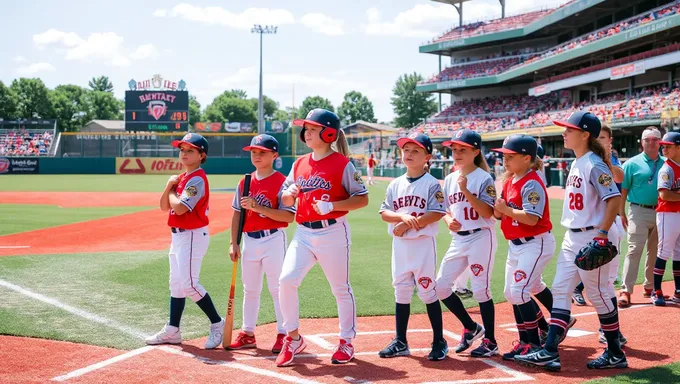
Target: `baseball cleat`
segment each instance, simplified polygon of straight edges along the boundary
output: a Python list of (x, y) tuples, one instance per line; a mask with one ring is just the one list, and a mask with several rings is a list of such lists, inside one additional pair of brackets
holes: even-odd
[(276, 365), (279, 367), (289, 366), (293, 363), (295, 355), (302, 353), (307, 346), (304, 338), (300, 335), (300, 340), (293, 340), (291, 336), (286, 336), (283, 341), (282, 349), (276, 359)]
[(584, 297), (583, 296), (582, 292), (578, 291), (574, 291), (572, 295), (572, 300), (576, 305), (581, 306), (586, 306), (587, 304)]
[(562, 343), (566, 338), (569, 330), (570, 329), (574, 326), (577, 320), (574, 316), (570, 316), (570, 318), (569, 322), (567, 326), (567, 329), (563, 332), (558, 341), (558, 345)]
[(643, 297), (646, 298), (651, 298), (653, 291), (653, 289), (649, 289), (645, 288), (644, 290)]
[(492, 343), (488, 338), (484, 338), (481, 344), (477, 348), (472, 351), (470, 355), (473, 357), (489, 357), (493, 356), (498, 355), (498, 347), (496, 343)]
[(665, 298), (663, 294), (662, 290), (657, 290), (652, 293), (651, 298), (651, 302), (656, 306), (664, 306), (666, 305)]
[(428, 356), (428, 360), (433, 361), (438, 361), (442, 360), (447, 356), (448, 352), (448, 345), (445, 339), (441, 339), (432, 343), (432, 349)]
[(162, 330), (155, 334), (146, 338), (145, 341), (147, 345), (172, 344), (181, 344), (182, 341), (181, 332), (178, 327), (171, 326), (167, 323)]
[(610, 353), (608, 349), (605, 349), (602, 355), (596, 359), (591, 361), (587, 363), (587, 369), (600, 369), (623, 368), (627, 368), (628, 366), (627, 360), (625, 355), (615, 356)]
[(222, 344), (223, 338), (223, 332), (225, 324), (225, 320), (223, 319), (217, 323), (211, 324), (209, 334), (204, 346), (205, 349), (212, 349), (216, 348)]
[[(623, 292), (623, 291), (619, 293), (619, 297), (617, 301), (619, 309), (620, 308), (627, 308), (631, 306), (631, 301), (630, 294), (627, 292)], [(644, 297), (648, 297), (650, 296), (646, 296)]]
[(341, 339), (332, 356), (331, 359), (332, 364), (344, 364), (350, 362), (354, 357), (354, 348), (352, 344), (345, 341), (345, 340)]
[(680, 303), (680, 290), (675, 290), (674, 294), (671, 298), (672, 301), (676, 303)]
[(462, 299), (469, 298), (473, 296), (473, 292), (470, 289), (464, 288), (463, 289), (457, 290), (454, 292), (458, 297)]
[(397, 338), (394, 338), (388, 346), (379, 352), (378, 353), (379, 357), (384, 358), (389, 358), (402, 356), (406, 356), (410, 355), (410, 351), (408, 345)]
[(480, 325), (476, 323), (476, 329), (470, 330), (465, 329), (463, 330), (460, 343), (457, 346), (455, 352), (460, 353), (466, 350), (471, 346), (473, 342), (483, 337), (485, 329)]
[(522, 341), (513, 341), (513, 347), (511, 351), (502, 355), (502, 359), (508, 361), (513, 361), (516, 356), (523, 355), (527, 354), (527, 353), (530, 348), (530, 344)]
[(271, 350), (273, 354), (279, 354), (282, 349), (283, 345), (283, 341), (286, 335), (284, 334), (279, 333), (277, 336), (276, 340)]
[(228, 345), (225, 349), (230, 350), (236, 350), (248, 348), (255, 348), (257, 347), (256, 343), (256, 339), (254, 335), (252, 336), (247, 335), (245, 332), (240, 332), (232, 343)]
[(529, 353), (525, 355), (520, 355), (515, 357), (515, 361), (523, 365), (531, 367), (540, 367), (550, 371), (557, 371), (561, 370), (561, 364), (559, 354), (556, 352), (550, 352), (544, 349), (539, 349), (539, 350)]

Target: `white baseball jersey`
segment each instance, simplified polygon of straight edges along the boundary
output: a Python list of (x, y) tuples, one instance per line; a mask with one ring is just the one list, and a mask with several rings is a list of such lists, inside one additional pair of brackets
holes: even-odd
[[(493, 228), (495, 224), (493, 216), (488, 219), (486, 219), (476, 212), (458, 186), (458, 179), (461, 171), (459, 170), (445, 177), (444, 187), (446, 211), (450, 213), (452, 217), (462, 224), (460, 231), (466, 231), (481, 228)], [(495, 205), (496, 191), (494, 183), (490, 174), (482, 169), (479, 168), (467, 175), (467, 189), (473, 193), (480, 200), (492, 207)]]
[[(417, 217), (423, 216), (427, 212), (434, 212), (445, 214), (445, 201), (443, 192), (438, 180), (429, 173), (426, 173), (422, 176), (414, 180), (403, 175), (391, 181), (387, 189), (385, 198), (379, 211), (381, 213), (387, 210), (402, 214), (405, 213)], [(405, 232), (402, 238), (409, 239), (414, 239), (423, 236), (428, 236), (433, 237), (437, 235), (439, 226), (438, 222), (434, 222), (421, 229), (416, 231), (411, 229)], [(388, 223), (388, 233), (393, 236), (393, 230), (396, 224)]]
[(620, 194), (613, 180), (612, 173), (600, 157), (592, 152), (588, 153), (573, 161), (566, 183), (566, 187), (561, 224), (565, 227), (571, 229), (600, 226), (606, 211), (606, 205), (605, 201)]

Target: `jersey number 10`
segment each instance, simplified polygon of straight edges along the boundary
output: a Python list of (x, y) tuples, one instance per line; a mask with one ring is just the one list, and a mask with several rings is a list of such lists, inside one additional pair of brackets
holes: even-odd
[(583, 195), (579, 193), (569, 193), (569, 209), (573, 211), (574, 210), (580, 211), (584, 209)]
[(464, 211), (465, 220), (477, 220), (479, 219), (479, 215), (477, 211), (476, 211), (471, 207), (466, 207), (465, 206)]

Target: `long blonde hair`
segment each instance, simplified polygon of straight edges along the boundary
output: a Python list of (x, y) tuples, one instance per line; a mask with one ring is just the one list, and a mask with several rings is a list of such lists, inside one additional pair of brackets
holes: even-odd
[(331, 144), (331, 148), (335, 151), (345, 156), (345, 157), (349, 157), (350, 153), (349, 146), (345, 135), (343, 130), (339, 128), (337, 136), (337, 140)]
[(611, 157), (607, 156), (607, 152), (605, 149), (597, 139), (597, 137), (590, 135), (588, 139), (588, 149), (594, 153), (602, 159), (609, 169), (611, 171), (613, 168), (611, 162)]
[[(530, 170), (541, 171), (543, 171), (543, 161), (537, 156), (535, 156), (533, 161), (530, 164)], [(500, 176), (500, 180), (503, 185), (507, 180), (508, 180), (512, 179), (515, 175), (515, 174), (509, 171), (505, 170), (503, 174)]]

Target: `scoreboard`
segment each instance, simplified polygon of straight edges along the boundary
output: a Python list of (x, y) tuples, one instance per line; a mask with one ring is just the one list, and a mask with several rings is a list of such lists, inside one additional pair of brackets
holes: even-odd
[(144, 131), (171, 132), (188, 131), (189, 111), (189, 99), (187, 91), (173, 91), (150, 90), (146, 91), (126, 91), (125, 96), (125, 127), (126, 131)]

